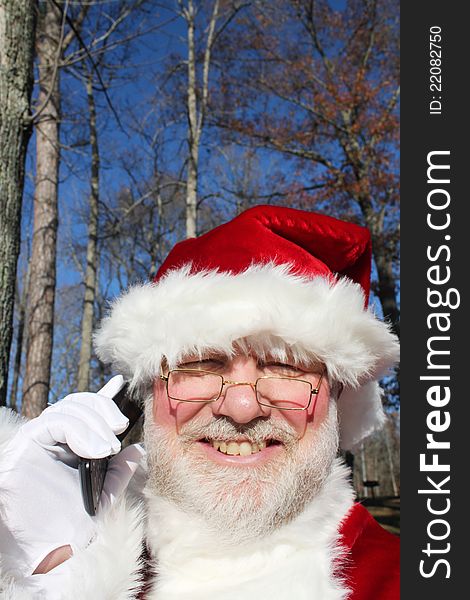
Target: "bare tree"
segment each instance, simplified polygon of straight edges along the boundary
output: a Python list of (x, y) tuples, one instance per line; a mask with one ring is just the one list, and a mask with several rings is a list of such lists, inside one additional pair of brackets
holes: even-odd
[(28, 300), (29, 308), (25, 370), (23, 384), (22, 413), (29, 417), (37, 416), (46, 406), (49, 392), (53, 337), (58, 217), (58, 184), (60, 160), (60, 125), (61, 117), (60, 70), (64, 53), (76, 38), (91, 5), (88, 1), (78, 5), (76, 14), (68, 15), (69, 1), (45, 0), (40, 6), (36, 40), (36, 50), (38, 62), (39, 88), (35, 117), (36, 131), (36, 168), (34, 202), (34, 217)]
[(24, 168), (26, 151), (31, 132), (30, 114), (30, 101), (33, 83), (34, 36), (36, 19), (36, 0), (0, 0), (0, 229), (2, 236), (0, 248), (0, 405), (6, 405), (6, 400), (10, 350), (12, 338), (13, 316), (17, 263), (20, 247), (20, 231), (22, 199), (24, 183)]
[(98, 274), (99, 254), (98, 233), (100, 198), (100, 151), (98, 137), (96, 97), (97, 93), (104, 93), (113, 116), (121, 127), (121, 122), (108, 95), (108, 89), (119, 68), (109, 63), (109, 56), (115, 56), (118, 50), (127, 57), (130, 41), (142, 34), (140, 25), (135, 25), (131, 37), (125, 27), (127, 21), (138, 13), (145, 1), (141, 0), (120, 2), (105, 11), (97, 11), (84, 36), (87, 40), (85, 50), (81, 45), (76, 53), (68, 56), (65, 66), (76, 64), (77, 57), (82, 56), (82, 67), (77, 76), (85, 80), (88, 114), (90, 157), (90, 190), (88, 212), (88, 230), (84, 279), (85, 290), (81, 323), (80, 354), (78, 369), (77, 386), (78, 392), (89, 389), (90, 381), (92, 350), (92, 334), (94, 322), (95, 303), (98, 293)]
[(300, 208), (318, 208), (365, 225), (370, 229), (378, 282), (374, 289), (381, 303), (384, 314), (399, 335), (399, 307), (397, 301), (397, 281), (399, 232), (398, 211), (399, 186), (397, 157), (398, 153), (399, 54), (398, 43), (397, 0), (349, 0), (341, 8), (326, 0), (273, 0), (268, 3), (253, 3), (248, 19), (217, 46), (217, 59), (222, 66), (218, 92), (213, 94), (212, 116), (218, 115), (218, 123), (224, 131), (236, 132), (239, 143), (252, 145), (261, 152), (282, 154), (287, 162), (283, 175), (292, 174), (290, 203)]
[(97, 283), (97, 265), (98, 259), (97, 250), (99, 196), (99, 181), (100, 159), (98, 141), (96, 110), (93, 88), (93, 76), (91, 72), (87, 76), (86, 87), (89, 111), (90, 142), (91, 150), (91, 180), (89, 202), (88, 240), (86, 255), (85, 286), (85, 292), (81, 328), (81, 341), (78, 374), (77, 391), (83, 391), (89, 389), (90, 367), (92, 348), (92, 336), (94, 311)]
[[(125, 134), (120, 118), (118, 105), (111, 98), (113, 84), (118, 86), (133, 68), (128, 64), (133, 51), (128, 49), (140, 36), (153, 31), (161, 24), (157, 18), (147, 19), (149, 12), (140, 8), (152, 0), (110, 0), (106, 2), (80, 2), (45, 0), (42, 13), (45, 19), (49, 10), (55, 10), (61, 22), (56, 58), (53, 68), (56, 90), (46, 95), (45, 102), (40, 100), (36, 115), (40, 126), (43, 120), (56, 120), (57, 128), (48, 138), (49, 142), (57, 135), (54, 144), (50, 144), (56, 151), (55, 157), (61, 165), (61, 190), (67, 190), (65, 183), (68, 178), (88, 179), (91, 183), (87, 212), (88, 230), (86, 253), (78, 239), (70, 244), (71, 254), (82, 278), (84, 293), (83, 312), (79, 311), (69, 320), (70, 332), (64, 311), (73, 306), (69, 303), (62, 303), (60, 311), (55, 311), (52, 293), (47, 299), (47, 308), (56, 312), (54, 321), (60, 318), (60, 328), (55, 330), (54, 371), (51, 376), (52, 321), (42, 323), (42, 330), (46, 330), (41, 346), (42, 365), (43, 369), (41, 399), (34, 410), (39, 412), (47, 400), (47, 386), (52, 385), (51, 399), (54, 395), (57, 383), (65, 381), (59, 372), (65, 368), (66, 355), (58, 346), (63, 343), (81, 351), (81, 360), (67, 361), (67, 368), (73, 364), (73, 373), (69, 373), (69, 384), (77, 379), (77, 364), (79, 368), (79, 388), (87, 388), (91, 356), (91, 335), (94, 307), (98, 284), (97, 230), (99, 199), (100, 158), (98, 148), (97, 110), (109, 115), (111, 124), (101, 127), (109, 131), (117, 126)], [(61, 232), (67, 232), (66, 226), (70, 216), (72, 237), (78, 223), (74, 217), (79, 213), (69, 203)], [(66, 246), (62, 235), (59, 240), (48, 239), (48, 247), (57, 255), (56, 243)], [(48, 104), (57, 99), (60, 109), (52, 119)], [(53, 178), (56, 183), (51, 203), (57, 218), (57, 178)], [(46, 273), (55, 260), (40, 263), (40, 269)], [(30, 359), (26, 366), (34, 382), (34, 365)], [(98, 96), (104, 99), (104, 107), (96, 106)], [(23, 404), (29, 404), (33, 397), (25, 395)], [(70, 257), (61, 253), (60, 261)], [(55, 274), (50, 280), (50, 290), (55, 279)], [(37, 301), (31, 308), (37, 313)], [(76, 195), (77, 202), (81, 204), (81, 195)], [(23, 412), (32, 415), (24, 405)], [(84, 110), (84, 95), (88, 106)], [(57, 239), (57, 219), (54, 235)], [(85, 88), (89, 89), (86, 95), (81, 92)], [(90, 135), (84, 132), (90, 126)], [(78, 329), (76, 316), (80, 316)], [(63, 292), (69, 294), (66, 285)], [(49, 367), (45, 362), (49, 356)]]
[(37, 416), (46, 406), (49, 387), (50, 368), (52, 352), (54, 303), (56, 276), (56, 243), (58, 222), (57, 207), (58, 179), (60, 154), (59, 147), (60, 94), (59, 89), (59, 67), (61, 56), (65, 23), (62, 11), (54, 2), (41, 3), (38, 20), (36, 49), (39, 63), (39, 90), (38, 101), (39, 107), (36, 122), (36, 173), (34, 203), (34, 226), (30, 267), (29, 298), (30, 311), (29, 312), (25, 371), (23, 385), (22, 413), (29, 417)]
[(209, 71), (211, 62), (212, 48), (214, 43), (217, 23), (219, 16), (219, 0), (214, 1), (208, 25), (208, 29), (203, 58), (203, 65), (202, 82), (199, 103), (198, 99), (197, 70), (196, 35), (196, 11), (193, 0), (188, 0), (187, 6), (180, 0), (181, 13), (187, 24), (188, 57), (187, 62), (187, 106), (188, 128), (188, 157), (186, 203), (186, 237), (197, 237), (197, 200), (199, 151), (202, 131), (207, 108), (209, 88)]
[[(178, 8), (174, 13), (185, 23), (186, 43), (183, 51), (180, 40), (176, 44), (176, 53), (168, 55), (166, 72), (161, 74), (161, 80), (164, 88), (170, 81), (173, 86), (173, 98), (175, 119), (179, 120), (180, 130), (184, 119), (186, 149), (184, 163), (186, 178), (186, 237), (195, 237), (198, 233), (198, 212), (205, 197), (201, 193), (201, 147), (208, 141), (205, 135), (214, 68), (214, 51), (222, 34), (248, 2), (237, 0), (209, 0), (202, 2), (191, 0), (178, 0)], [(173, 1), (163, 3), (166, 9), (172, 11)]]

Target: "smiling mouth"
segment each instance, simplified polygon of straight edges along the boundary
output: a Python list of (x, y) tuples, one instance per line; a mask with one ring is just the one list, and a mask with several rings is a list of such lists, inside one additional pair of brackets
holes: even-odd
[(247, 456), (258, 453), (265, 449), (267, 447), (274, 445), (280, 445), (279, 441), (272, 439), (265, 440), (259, 443), (253, 443), (246, 440), (238, 441), (211, 440), (207, 439), (200, 440), (204, 443), (211, 445), (214, 449), (223, 454), (233, 456)]

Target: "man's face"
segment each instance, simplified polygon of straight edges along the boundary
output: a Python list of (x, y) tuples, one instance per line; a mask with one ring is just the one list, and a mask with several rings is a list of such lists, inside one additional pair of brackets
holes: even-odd
[(313, 396), (307, 411), (290, 411), (259, 405), (253, 384), (259, 377), (271, 376), (308, 381), (316, 388), (323, 370), (322, 365), (312, 364), (301, 368), (266, 357), (262, 361), (252, 356), (238, 355), (232, 358), (210, 353), (201, 359), (190, 357), (177, 367), (181, 369), (200, 369), (220, 374), (227, 380), (244, 384), (227, 383), (219, 399), (207, 404), (181, 402), (168, 398), (165, 381), (158, 379), (154, 383), (152, 414), (146, 417), (146, 443), (149, 451), (150, 485), (153, 491), (170, 499), (186, 510), (202, 516), (213, 528), (229, 530), (232, 537), (238, 535), (241, 540), (266, 533), (296, 515), (318, 490), (329, 472), (337, 447), (337, 430), (334, 403), (330, 403), (330, 392), (327, 376), (323, 377), (318, 394)]

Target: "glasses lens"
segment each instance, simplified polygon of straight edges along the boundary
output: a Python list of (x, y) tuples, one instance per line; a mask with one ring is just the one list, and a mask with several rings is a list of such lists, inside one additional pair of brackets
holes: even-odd
[(222, 376), (202, 371), (190, 370), (175, 370), (169, 372), (168, 381), (168, 396), (173, 399), (182, 401), (203, 402), (214, 400), (219, 396), (222, 388), (223, 380)]
[(270, 406), (280, 409), (305, 409), (309, 404), (312, 388), (311, 384), (306, 381), (291, 379), (271, 377), (258, 379), (256, 387), (257, 388), (258, 402), (266, 406)]

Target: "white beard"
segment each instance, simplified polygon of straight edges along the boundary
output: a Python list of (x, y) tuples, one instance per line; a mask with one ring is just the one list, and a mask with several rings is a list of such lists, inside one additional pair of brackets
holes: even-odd
[[(148, 496), (157, 495), (174, 503), (183, 511), (201, 518), (210, 530), (216, 533), (221, 545), (241, 545), (255, 538), (264, 537), (296, 517), (318, 493), (331, 470), (338, 446), (338, 431), (336, 405), (331, 400), (328, 416), (314, 433), (307, 444), (298, 444), (299, 436), (287, 422), (258, 420), (241, 428), (225, 418), (215, 420), (212, 424), (199, 427), (197, 422), (182, 429), (180, 436), (175, 436), (153, 423), (151, 411), (147, 411), (145, 422), (145, 441), (148, 454), (149, 475), (146, 492)], [(224, 467), (188, 451), (195, 439), (207, 438), (218, 439), (241, 431), (249, 439), (253, 441), (269, 437), (282, 438), (284, 445), (282, 455), (258, 467)]]

